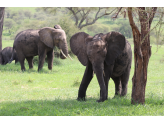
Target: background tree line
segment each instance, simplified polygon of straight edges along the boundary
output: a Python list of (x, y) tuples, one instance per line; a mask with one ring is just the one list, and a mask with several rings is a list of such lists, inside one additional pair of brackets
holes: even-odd
[[(64, 8), (35, 8), (35, 11), (25, 10), (14, 10), (10, 8), (6, 7), (5, 11), (4, 24), (4, 33), (3, 31), (4, 40), (14, 39), (15, 35), (20, 31), (24, 29), (31, 28), (36, 29), (41, 28), (47, 26), (53, 27), (56, 24), (60, 24), (63, 29), (66, 29), (70, 31), (74, 30), (76, 30), (70, 34), (72, 34), (78, 30), (83, 31), (85, 31), (91, 35), (93, 35), (99, 32), (107, 33), (108, 32), (112, 30), (118, 31), (125, 35), (128, 38), (132, 38), (132, 34), (130, 26), (128, 23), (128, 20), (126, 20), (122, 21), (122, 18), (118, 19), (114, 21), (111, 17), (113, 16), (110, 12), (109, 15), (105, 15), (105, 10), (106, 8), (103, 9), (104, 11), (100, 11), (97, 18), (101, 16), (100, 21), (99, 21), (95, 20), (95, 15), (97, 12), (97, 8), (93, 8), (90, 10), (86, 8), (86, 13), (88, 12), (89, 14), (85, 16), (87, 17), (83, 20), (84, 16), (79, 13), (76, 15), (78, 19), (80, 24), (75, 24), (77, 23), (74, 15), (71, 14), (71, 10), (68, 11), (68, 9), (63, 7)], [(88, 23), (93, 22), (91, 21), (96, 21), (92, 24), (90, 24), (86, 25)], [(75, 12), (80, 10), (81, 9), (77, 9)], [(112, 12), (111, 8), (109, 11)], [(83, 9), (80, 11), (84, 11), (84, 9)], [(68, 35), (68, 40), (69, 38), (69, 33)], [(80, 26), (80, 25), (84, 27), (80, 27)], [(75, 6), (74, 11), (76, 7)], [(86, 26), (84, 26), (85, 23)]]
[[(15, 36), (21, 31), (27, 29), (37, 29), (45, 27), (54, 27), (54, 25), (59, 24), (65, 31), (67, 36), (68, 48), (68, 49), (71, 54), (71, 51), (69, 45), (69, 41), (71, 36), (76, 33), (80, 31), (84, 31), (93, 36), (94, 35), (100, 32), (105, 33), (107, 33), (111, 31), (118, 31), (125, 35), (127, 39), (128, 38), (132, 38), (132, 33), (131, 28), (127, 19), (122, 18), (122, 16), (118, 16), (117, 20), (112, 19), (112, 17), (117, 10), (116, 8), (106, 8), (94, 7), (90, 8), (84, 7), (59, 7), (61, 8), (55, 7), (47, 7), (49, 8), (41, 7), (37, 7), (30, 9), (16, 9), (8, 7), (6, 7), (5, 10), (4, 20), (3, 35), (3, 40), (14, 40)], [(72, 14), (76, 12), (76, 15)]]

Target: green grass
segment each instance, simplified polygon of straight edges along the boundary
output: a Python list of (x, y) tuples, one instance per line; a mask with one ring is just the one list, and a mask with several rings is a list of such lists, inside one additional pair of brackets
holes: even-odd
[[(53, 65), (52, 71), (49, 71), (47, 67), (47, 63), (44, 64), (43, 70), (38, 73), (36, 64), (33, 69), (29, 71), (27, 61), (25, 65), (26, 69), (25, 73), (21, 71), (19, 62), (16, 66), (13, 62), (4, 66), (0, 65), (0, 104), (0, 116), (46, 116), (109, 116), (163, 116), (164, 114), (163, 109), (164, 111), (164, 75), (163, 77), (164, 62), (159, 62), (162, 58), (164, 51), (164, 46), (155, 54), (156, 48), (154, 44), (152, 47), (152, 55), (149, 62), (148, 73), (148, 77), (146, 89), (146, 96), (145, 105), (132, 105), (131, 102), (132, 82), (132, 78), (134, 71), (134, 62), (132, 65), (128, 87), (128, 92), (126, 97), (122, 98), (118, 98), (112, 99), (114, 95), (114, 84), (112, 80), (110, 80), (109, 85), (109, 90), (108, 97), (109, 99), (102, 103), (97, 103), (96, 100), (99, 99), (99, 93), (100, 89), (95, 75), (87, 90), (87, 100), (84, 102), (80, 102), (76, 100), (78, 95), (78, 91), (79, 85), (82, 79), (85, 68), (77, 59), (78, 58), (74, 57), (72, 62), (70, 59), (63, 60), (59, 59), (54, 59), (54, 61), (59, 60), (57, 61), (62, 63), (57, 66)], [(3, 41), (3, 47), (8, 46), (12, 46), (13, 41)]]

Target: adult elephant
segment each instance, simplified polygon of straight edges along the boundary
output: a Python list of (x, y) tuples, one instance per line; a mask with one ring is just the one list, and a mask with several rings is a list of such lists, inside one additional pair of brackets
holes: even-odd
[[(57, 29), (49, 27), (47, 27), (40, 29), (36, 30), (30, 29), (19, 32), (15, 38), (13, 46), (13, 52), (15, 48), (17, 53), (18, 59), (21, 65), (21, 70), (24, 71), (25, 69), (24, 62), (25, 58), (27, 59), (29, 66), (29, 68), (33, 68), (33, 57), (37, 55), (39, 55), (39, 60), (38, 71), (42, 68), (45, 60), (46, 55), (47, 55), (48, 63), (48, 67), (50, 70), (52, 69), (53, 61), (54, 54), (53, 51), (54, 46), (57, 46), (60, 50), (60, 57), (61, 59), (65, 59), (68, 55), (68, 49), (67, 44), (65, 31), (61, 29)], [(10, 61), (14, 58), (12, 57)]]
[(70, 46), (72, 51), (78, 58), (81, 63), (86, 67), (80, 87), (79, 86), (78, 96), (77, 100), (85, 100), (86, 92), (88, 86), (90, 82), (93, 77), (93, 73), (95, 73), (100, 87), (100, 98), (97, 102), (102, 102), (107, 99), (108, 95), (108, 83), (110, 78), (112, 78), (115, 84), (115, 95), (119, 95), (123, 96), (127, 94), (127, 89), (130, 71), (131, 67), (132, 55), (131, 47), (128, 41), (126, 41), (125, 37), (121, 34), (117, 32), (110, 32), (106, 34), (102, 34), (102, 33), (98, 34), (93, 37), (89, 35), (84, 32), (80, 32), (73, 35), (70, 40)]
[[(13, 47), (6, 47), (0, 52), (0, 56), (2, 61), (2, 65), (6, 65), (9, 61), (12, 55)], [(13, 60), (15, 60), (15, 65), (18, 61), (18, 59), (15, 49), (13, 55)]]

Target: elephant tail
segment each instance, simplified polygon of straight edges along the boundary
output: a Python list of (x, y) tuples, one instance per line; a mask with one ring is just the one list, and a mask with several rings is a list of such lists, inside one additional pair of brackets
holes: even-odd
[(13, 48), (12, 55), (8, 63), (11, 63), (13, 61), (14, 57), (14, 46)]

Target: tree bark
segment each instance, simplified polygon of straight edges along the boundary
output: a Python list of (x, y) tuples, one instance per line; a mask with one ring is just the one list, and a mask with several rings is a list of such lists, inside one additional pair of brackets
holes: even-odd
[[(138, 9), (138, 13), (141, 27), (141, 31), (140, 32), (134, 22), (132, 14), (132, 7), (129, 7), (128, 10), (128, 14), (129, 20), (132, 30), (133, 34), (134, 50), (134, 56), (135, 66), (134, 75), (132, 79), (133, 84), (132, 87), (132, 96), (131, 103), (134, 104), (138, 103), (143, 104), (145, 103), (145, 91), (147, 80), (147, 71), (149, 59), (151, 55), (150, 36), (149, 34), (150, 28), (151, 23), (154, 17), (154, 15), (157, 9), (156, 7), (152, 8), (152, 13), (148, 13), (145, 11), (145, 7), (139, 7)], [(149, 14), (152, 17), (148, 17)]]
[[(2, 35), (3, 27), (3, 23), (4, 17), (5, 7), (0, 7), (0, 53), (2, 50)], [(1, 60), (1, 56), (0, 59), (0, 65), (2, 61)]]

